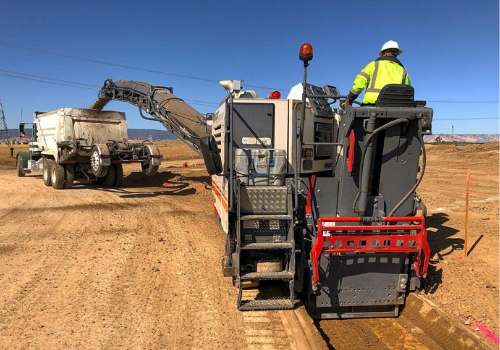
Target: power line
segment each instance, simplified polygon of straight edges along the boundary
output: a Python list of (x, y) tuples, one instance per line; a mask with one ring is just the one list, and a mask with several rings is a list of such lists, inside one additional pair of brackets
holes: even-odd
[[(32, 48), (0, 41), (0, 45), (41, 53), (81, 61), (121, 68), (146, 72), (182, 78), (210, 82), (218, 83), (218, 80), (192, 76), (168, 72), (121, 64), (108, 62), (94, 59), (70, 55), (39, 49)], [(455, 101), (447, 101), (427, 100), (427, 102), (438, 103), (499, 103), (500, 101), (460, 101), (461, 100)], [(290, 89), (254, 85), (244, 84), (245, 86), (255, 88), (270, 90), (288, 91)]]
[[(14, 78), (35, 81), (48, 84), (64, 86), (89, 90), (95, 91), (96, 89), (100, 89), (99, 85), (90, 84), (72, 81), (25, 73), (2, 69), (0, 69), (0, 75)], [(218, 106), (219, 103), (208, 101), (192, 99), (183, 99), (183, 100), (197, 105), (209, 107)], [(435, 118), (434, 121), (449, 120), (485, 120), (500, 119), (497, 117), (480, 117), (478, 118)], [(456, 101), (427, 101), (430, 102), (458, 102)], [(474, 101), (461, 101), (464, 102), (476, 102)], [(486, 102), (497, 102), (495, 101), (483, 101)]]
[(499, 103), (500, 101), (438, 101), (428, 100), (425, 102), (440, 103)]
[[(30, 74), (12, 71), (0, 69), (0, 75), (9, 77), (13, 78), (39, 82), (49, 84), (69, 87), (89, 90), (94, 91), (99, 90), (101, 86), (65, 80)], [(215, 102), (205, 101), (201, 100), (187, 99), (184, 101), (189, 101), (190, 103), (202, 106), (211, 107), (218, 106), (219, 104)]]
[(48, 84), (64, 86), (75, 88), (84, 89), (95, 91), (95, 89), (87, 87), (74, 85), (61, 83), (59, 82), (46, 81), (39, 79), (21, 76), (18, 76), (11, 74), (4, 73), (0, 73), (1, 76), (5, 76), (14, 78), (18, 79), (22, 79), (31, 81), (35, 81)]
[(19, 72), (1, 69), (0, 68), (0, 72), (15, 74), (29, 77), (39, 79), (49, 80), (58, 82), (62, 83), (66, 83), (74, 85), (79, 85), (89, 87), (95, 89), (100, 89), (101, 87), (97, 85), (82, 83), (80, 82), (70, 81), (59, 79), (42, 76)]
[(433, 119), (433, 123), (434, 121), (451, 120), (494, 120), (492, 119), (500, 120), (500, 118), (498, 117), (482, 117), (474, 118), (470, 117), (472, 118), (437, 118)]
[[(92, 90), (101, 88), (101, 86), (97, 85), (90, 84), (72, 81), (70, 81), (59, 79), (43, 76), (36, 75), (25, 73), (8, 70), (0, 69), (0, 72), (2, 72), (14, 74), (22, 76), (31, 77), (29, 78), (48, 80), (65, 84), (78, 85), (92, 88)], [(218, 103), (209, 101), (198, 100), (192, 99), (185, 99), (183, 100), (188, 101), (195, 102), (201, 104), (218, 105)]]
[[(164, 75), (195, 80), (218, 83), (218, 80), (173, 73), (157, 70), (155, 70), (139, 67), (114, 63), (98, 60), (76, 56), (64, 54), (59, 53), (45, 50), (32, 48), (0, 41), (0, 45), (26, 50), (34, 52), (46, 54), (70, 59), (83, 61), (92, 63), (133, 70)], [(271, 90), (280, 90), (284, 91), (288, 89), (277, 88), (261, 86), (251, 85), (246, 84), (247, 87), (257, 88)]]

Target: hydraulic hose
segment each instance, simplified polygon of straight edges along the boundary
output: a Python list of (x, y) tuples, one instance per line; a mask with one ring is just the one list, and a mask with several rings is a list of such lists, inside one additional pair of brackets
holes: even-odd
[(139, 108), (139, 113), (142, 118), (146, 120), (155, 121), (159, 121), (155, 118), (152, 118), (144, 116), (142, 112), (142, 109), (139, 105), (138, 110)]
[(361, 158), (359, 175), (358, 188), (360, 189), (357, 194), (353, 203), (353, 211), (356, 212), (356, 206), (361, 193), (362, 183), (362, 178), (364, 161), (367, 149), (374, 136), (378, 133), (391, 127), (403, 123), (407, 123), (410, 121), (406, 118), (399, 118), (388, 123), (376, 129), (367, 137), (362, 154)]
[(422, 133), (422, 126), (420, 120), (418, 123), (418, 137), (421, 144), (422, 154), (422, 168), (420, 176), (415, 184), (409, 192), (403, 198), (393, 209), (389, 214), (388, 217), (391, 217), (408, 199), (416, 190), (420, 184), (423, 178), (425, 172), (426, 164), (426, 152), (423, 138)]

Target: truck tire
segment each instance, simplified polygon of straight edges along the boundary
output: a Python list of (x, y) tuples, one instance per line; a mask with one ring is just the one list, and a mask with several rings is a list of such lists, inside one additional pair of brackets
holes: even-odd
[(113, 164), (113, 165), (115, 172), (115, 180), (113, 186), (118, 187), (119, 187), (122, 185), (123, 181), (123, 168), (122, 164)]
[(64, 167), (60, 164), (54, 161), (53, 160), (51, 167), (51, 177), (52, 187), (55, 189), (61, 189), (64, 187), (65, 173)]
[(44, 183), (46, 186), (50, 186), (52, 185), (51, 176), (51, 169), (53, 161), (54, 160), (52, 160), (45, 157), (43, 159), (43, 179)]
[(149, 162), (142, 162), (141, 165), (142, 170), (145, 175), (147, 176), (151, 176), (155, 175), (158, 171), (159, 166), (154, 166)]
[(156, 153), (160, 154), (156, 146), (152, 145), (146, 145), (148, 146), (144, 146), (144, 153), (146, 157), (146, 158), (142, 163), (141, 161), (141, 166), (143, 173), (147, 176), (151, 176), (155, 175), (158, 171), (159, 165), (153, 165), (153, 158), (154, 154), (152, 153)]
[(110, 166), (104, 165), (103, 162), (104, 162), (101, 156), (102, 152), (101, 146), (97, 145), (93, 145), (91, 149), (91, 160), (90, 158), (91, 169), (93, 173), (96, 177), (102, 177), (106, 176), (107, 171)]
[(16, 165), (17, 172), (17, 176), (20, 177), (25, 177), (25, 174), (24, 174), (22, 165), (21, 156), (19, 153), (16, 160), (17, 166)]
[(107, 173), (102, 179), (102, 183), (103, 187), (111, 187), (114, 185), (115, 179), (115, 168), (113, 165), (106, 167), (108, 168)]
[(72, 188), (74, 183), (75, 177), (75, 168), (74, 164), (66, 164), (64, 167), (65, 178), (64, 181), (64, 188), (67, 189)]

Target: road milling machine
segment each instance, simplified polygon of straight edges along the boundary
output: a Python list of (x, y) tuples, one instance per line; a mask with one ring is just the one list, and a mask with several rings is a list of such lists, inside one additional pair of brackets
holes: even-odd
[[(304, 81), (292, 89), (287, 99), (281, 99), (278, 91), (260, 99), (254, 91), (243, 89), (239, 80), (220, 80), (227, 93), (214, 114), (203, 116), (174, 95), (172, 89), (131, 81), (106, 81), (94, 107), (101, 108), (110, 100), (125, 101), (136, 105), (144, 118), (157, 120), (202, 156), (212, 180), (215, 217), (227, 236), (223, 266), (223, 276), (231, 277), (239, 292), (237, 307), (241, 310), (292, 309), (297, 299), (302, 300), (313, 318), (396, 317), (407, 294), (418, 288), (426, 275), (430, 251), (427, 241), (425, 223), (426, 208), (415, 191), (424, 176), (426, 159), (423, 136), (431, 133), (433, 111), (425, 106), (425, 101), (414, 101), (414, 88), (406, 85), (387, 85), (380, 93), (380, 97), (374, 106), (351, 106), (338, 102), (347, 100), (334, 86), (319, 87), (307, 83), (307, 68), (312, 57), (312, 47), (306, 43), (301, 47), (299, 57), (304, 63)], [(143, 115), (145, 110), (152, 118)]]

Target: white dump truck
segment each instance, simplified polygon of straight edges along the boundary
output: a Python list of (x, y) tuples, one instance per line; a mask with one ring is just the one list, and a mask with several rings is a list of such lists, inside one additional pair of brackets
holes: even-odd
[(109, 111), (101, 111), (93, 109), (63, 108), (48, 113), (34, 112), (34, 123), (20, 123), (20, 134), (24, 135), (24, 124), (33, 124), (33, 137), (29, 147), (29, 151), (20, 151), (17, 156), (17, 174), (21, 177), (28, 173), (42, 171), (44, 183), (48, 186), (52, 185), (54, 189), (71, 188), (76, 179), (88, 180), (106, 187), (121, 186), (123, 179), (123, 172), (122, 163), (140, 162), (144, 173), (149, 176), (156, 174), (162, 157), (157, 147), (149, 142), (135, 143), (128, 143), (127, 125), (124, 113)]

